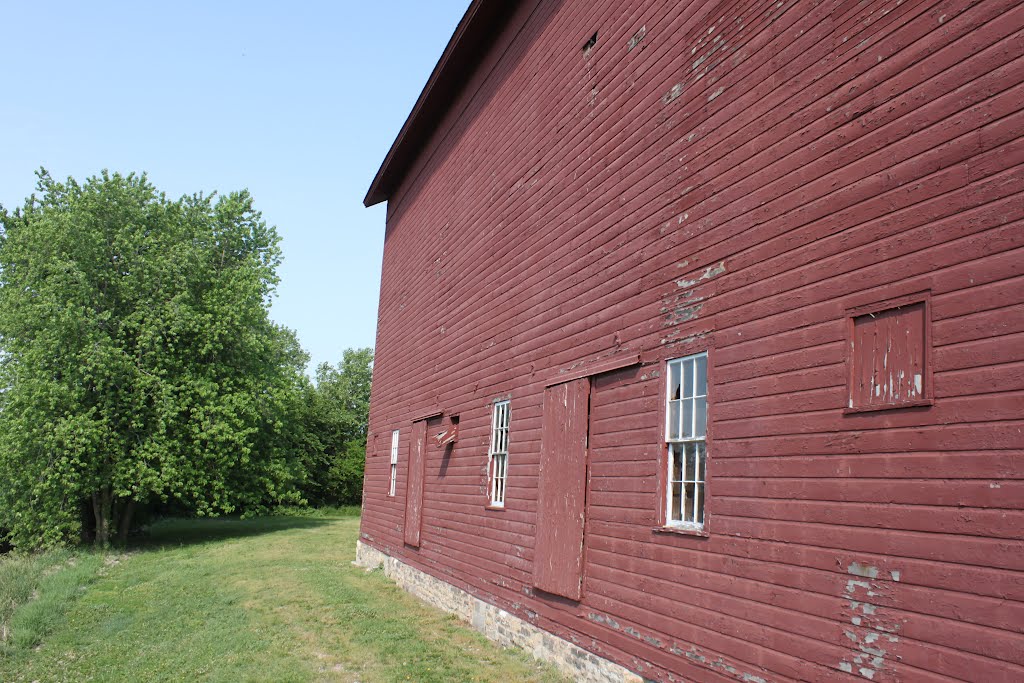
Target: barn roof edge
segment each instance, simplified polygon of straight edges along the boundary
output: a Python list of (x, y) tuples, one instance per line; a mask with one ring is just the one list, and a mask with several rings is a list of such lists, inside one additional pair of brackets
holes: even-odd
[(365, 207), (372, 206), (388, 199), (401, 182), (429, 137), (437, 127), (452, 101), (478, 64), (480, 55), (489, 47), (488, 36), (510, 16), (512, 7), (518, 4), (500, 0), (473, 0), (454, 32), (376, 174), (363, 201)]

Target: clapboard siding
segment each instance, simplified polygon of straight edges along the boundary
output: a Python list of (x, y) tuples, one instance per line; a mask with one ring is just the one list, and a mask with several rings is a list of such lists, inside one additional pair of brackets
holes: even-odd
[[(389, 196), (362, 525), (363, 541), (653, 680), (743, 681), (948, 680), (1016, 681), (1024, 678), (1024, 186), (1024, 4), (1009, 1), (711, 2), (533, 0), (519, 3), (471, 70), (464, 65), (465, 83)], [(544, 386), (605, 360), (633, 356), (639, 365), (593, 377), (582, 597), (578, 604), (533, 590)], [(927, 291), (931, 406), (846, 413), (850, 310)], [(709, 351), (709, 455), (705, 538), (661, 531), (665, 360)], [(460, 438), (446, 450), (427, 441), (420, 549), (402, 545), (412, 420), (438, 410), (460, 417)], [(511, 400), (506, 509), (487, 508), (487, 459), (492, 401)], [(388, 497), (390, 434), (401, 429), (397, 496)]]

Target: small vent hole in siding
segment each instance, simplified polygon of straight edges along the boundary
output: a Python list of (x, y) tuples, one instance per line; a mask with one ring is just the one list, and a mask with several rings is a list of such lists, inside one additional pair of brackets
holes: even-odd
[(583, 46), (582, 51), (584, 56), (588, 56), (593, 47), (595, 46), (598, 38), (598, 34), (596, 31), (587, 42)]

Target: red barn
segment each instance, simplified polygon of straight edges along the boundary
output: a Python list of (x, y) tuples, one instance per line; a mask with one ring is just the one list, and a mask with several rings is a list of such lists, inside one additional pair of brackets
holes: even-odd
[(416, 594), (463, 616), (493, 638), (555, 661), (581, 680), (728, 681), (1024, 681), (1024, 199), (1024, 5), (1016, 1), (577, 0), (473, 1), (369, 189), (365, 203), (388, 202), (359, 562), (378, 565)]

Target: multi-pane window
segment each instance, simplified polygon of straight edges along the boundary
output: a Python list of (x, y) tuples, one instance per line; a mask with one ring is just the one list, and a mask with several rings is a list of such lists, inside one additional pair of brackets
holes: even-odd
[(489, 473), (490, 505), (498, 507), (504, 507), (508, 460), (508, 439), (510, 419), (510, 402), (507, 400), (494, 403), (493, 408), (491, 438), (489, 453)]
[(666, 505), (666, 523), (670, 526), (701, 528), (704, 522), (707, 406), (707, 352), (669, 361), (666, 413), (666, 441), (668, 447)]
[(398, 459), (399, 437), (400, 431), (395, 429), (392, 433), (390, 457), (390, 473), (389, 496), (394, 496), (396, 488), (397, 468)]

